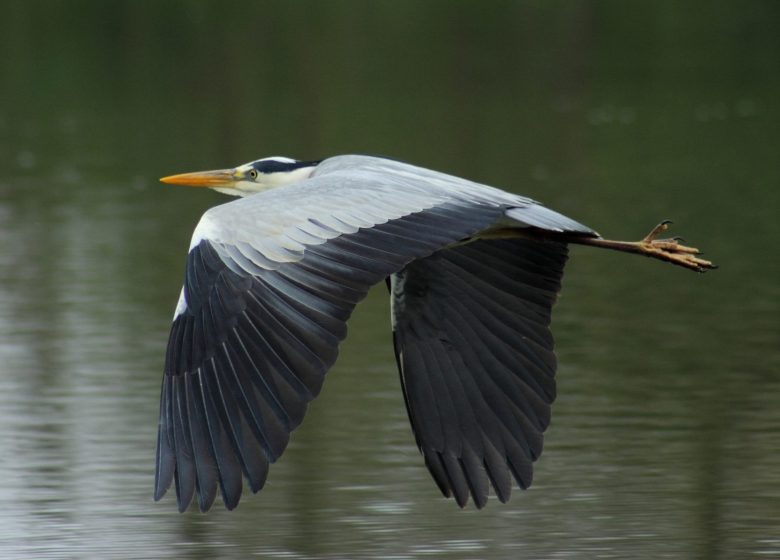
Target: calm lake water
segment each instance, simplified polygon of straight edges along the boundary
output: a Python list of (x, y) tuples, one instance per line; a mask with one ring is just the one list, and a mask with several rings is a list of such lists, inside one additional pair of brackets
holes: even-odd
[[(0, 558), (702, 558), (780, 558), (780, 158), (780, 4), (772, 2), (690, 4), (595, 2), (464, 3), (438, 2), (229, 3), (7, 2), (0, 22), (0, 504)], [(202, 211), (225, 200), (217, 194), (162, 186), (156, 178), (180, 171), (229, 166), (270, 154), (311, 159), (351, 152), (384, 154), (522, 192), (613, 237), (638, 238), (664, 217), (676, 220), (674, 233), (703, 248), (722, 269), (702, 276), (647, 259), (574, 247), (554, 319), (559, 361), (559, 395), (532, 488), (478, 511), (442, 498), (423, 465), (408, 425), (391, 346), (386, 292), (377, 288), (357, 310), (337, 365), (260, 495), (245, 495), (238, 510), (177, 514), (173, 495), (152, 502), (159, 390), (167, 332), (181, 283), (188, 239)]]

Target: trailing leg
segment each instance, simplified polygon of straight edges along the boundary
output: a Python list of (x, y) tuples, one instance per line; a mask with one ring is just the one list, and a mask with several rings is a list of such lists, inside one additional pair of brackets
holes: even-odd
[(646, 236), (642, 240), (634, 242), (608, 240), (598, 237), (566, 236), (566, 242), (639, 254), (664, 261), (699, 272), (704, 272), (718, 267), (711, 262), (698, 257), (702, 253), (696, 248), (683, 245), (681, 238), (657, 239), (660, 234), (666, 231), (672, 222), (667, 219), (658, 225)]

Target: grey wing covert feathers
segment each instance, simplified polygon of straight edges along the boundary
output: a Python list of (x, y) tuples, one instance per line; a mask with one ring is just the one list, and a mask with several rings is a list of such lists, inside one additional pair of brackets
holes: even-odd
[(319, 393), (326, 372), (334, 364), (350, 313), (372, 286), (393, 274), (394, 337), (410, 419), (427, 465), (442, 491), (464, 505), (470, 493), (478, 507), (486, 502), (488, 479), (502, 501), (509, 497), (511, 473), (523, 488), (530, 483), (530, 464), (541, 452), (541, 434), (549, 420), (549, 405), (554, 397), (554, 359), (548, 326), (551, 309), (566, 256), (565, 245), (516, 239), (462, 242), (508, 217), (525, 225), (594, 235), (592, 231), (529, 200), (460, 179), (392, 161), (356, 156), (343, 156), (324, 161), (310, 179), (209, 209), (196, 229), (187, 259), (184, 285), (171, 330), (163, 377), (158, 436), (155, 496), (158, 500), (174, 482), (181, 512), (197, 497), (201, 511), (209, 510), (219, 490), (228, 509), (237, 506), (245, 477), (253, 493), (263, 487), (270, 464), (284, 452), (291, 432), (301, 423), (309, 402)]

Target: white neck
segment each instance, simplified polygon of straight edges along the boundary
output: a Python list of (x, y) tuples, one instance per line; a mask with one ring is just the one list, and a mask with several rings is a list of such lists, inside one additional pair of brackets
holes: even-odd
[(280, 173), (273, 173), (262, 178), (261, 182), (266, 185), (266, 189), (263, 190), (296, 183), (309, 178), (316, 166), (311, 166), (309, 167), (303, 167), (288, 172)]

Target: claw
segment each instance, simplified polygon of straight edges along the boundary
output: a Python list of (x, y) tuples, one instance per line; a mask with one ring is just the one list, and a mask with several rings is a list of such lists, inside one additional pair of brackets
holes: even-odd
[(691, 269), (698, 272), (705, 272), (716, 267), (713, 263), (698, 257), (703, 254), (696, 248), (683, 245), (679, 242), (680, 238), (657, 240), (646, 238), (638, 244), (642, 253), (648, 256), (661, 259), (676, 265)]
[(659, 234), (669, 229), (669, 225), (673, 223), (671, 220), (664, 220), (649, 232), (642, 241), (647, 243), (651, 243), (657, 238)]

